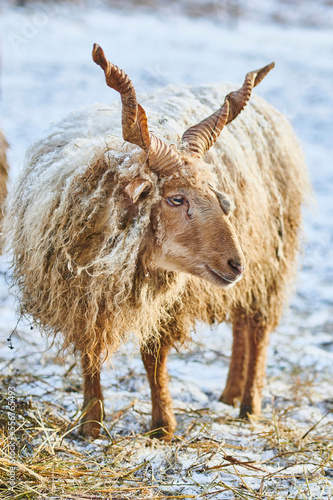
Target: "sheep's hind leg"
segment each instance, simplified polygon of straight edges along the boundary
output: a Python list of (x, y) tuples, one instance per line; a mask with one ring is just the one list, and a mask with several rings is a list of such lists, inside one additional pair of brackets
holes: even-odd
[(98, 438), (100, 433), (100, 426), (99, 422), (102, 422), (104, 415), (103, 395), (100, 383), (100, 366), (96, 367), (95, 371), (93, 372), (89, 369), (88, 358), (87, 354), (81, 354), (81, 361), (84, 384), (84, 395), (83, 410), (86, 410), (81, 420), (81, 425), (79, 429), (79, 434), (86, 436), (90, 436), (94, 438)]
[(169, 378), (166, 365), (167, 357), (170, 347), (165, 345), (157, 347), (152, 347), (147, 349), (143, 349), (141, 353), (143, 362), (146, 370), (151, 390), (152, 410), (152, 417), (151, 430), (154, 431), (151, 435), (167, 442), (171, 440), (176, 426), (176, 422), (173, 411), (173, 405), (168, 386)]
[(236, 406), (238, 401), (241, 400), (243, 394), (248, 366), (249, 344), (248, 340), (249, 332), (249, 326), (247, 317), (240, 313), (233, 322), (233, 341), (232, 354), (226, 386), (219, 400), (224, 403), (229, 405)]
[(241, 418), (246, 418), (250, 415), (259, 415), (261, 411), (262, 388), (263, 388), (266, 369), (266, 360), (267, 348), (269, 340), (270, 327), (266, 325), (261, 324), (260, 321), (253, 317), (249, 319), (248, 343), (249, 341), (249, 356), (245, 386), (241, 402), (240, 415)]

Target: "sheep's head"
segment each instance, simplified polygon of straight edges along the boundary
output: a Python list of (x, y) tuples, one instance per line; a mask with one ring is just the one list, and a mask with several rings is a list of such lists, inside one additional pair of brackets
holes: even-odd
[[(151, 251), (151, 266), (168, 271), (186, 272), (203, 278), (221, 287), (227, 287), (237, 282), (244, 272), (245, 260), (234, 230), (228, 217), (233, 210), (233, 202), (224, 194), (217, 191), (206, 180), (194, 181), (195, 173), (204, 155), (218, 138), (224, 126), (236, 118), (248, 102), (253, 87), (257, 85), (273, 67), (273, 63), (261, 69), (247, 74), (242, 88), (227, 95), (222, 106), (213, 114), (198, 124), (190, 128), (183, 134), (182, 141), (183, 147), (180, 153), (149, 132), (145, 110), (137, 103), (135, 90), (128, 76), (116, 66), (107, 61), (101, 48), (95, 44), (93, 51), (93, 60), (104, 69), (107, 85), (120, 92), (122, 103), (122, 124), (124, 140), (137, 145), (147, 153), (146, 160), (150, 169), (155, 172), (160, 180), (161, 190), (161, 202), (152, 212), (152, 227), (158, 228), (156, 242)], [(138, 178), (129, 184), (125, 190), (133, 204), (137, 203), (142, 195), (148, 191), (151, 183)]]
[(227, 287), (240, 279), (244, 270), (245, 263), (243, 254), (229, 219), (232, 203), (226, 196), (215, 192), (204, 182), (200, 184), (191, 182), (192, 178), (177, 178), (166, 181), (162, 188), (162, 200), (159, 208), (159, 221), (163, 232), (160, 244), (155, 246), (151, 264), (157, 267), (171, 271), (177, 271), (186, 272), (206, 279), (219, 286)]

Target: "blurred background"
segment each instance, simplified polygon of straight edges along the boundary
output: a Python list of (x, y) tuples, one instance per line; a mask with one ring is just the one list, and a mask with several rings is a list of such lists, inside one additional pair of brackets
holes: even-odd
[[(178, 87), (226, 80), (239, 85), (247, 72), (275, 60), (276, 67), (255, 90), (289, 118), (301, 142), (311, 174), (314, 196), (304, 213), (305, 236), (295, 291), (281, 324), (271, 338), (264, 398), (264, 414), (269, 420), (278, 409), (285, 415), (290, 404), (292, 421), (298, 425), (311, 425), (323, 417), (332, 419), (333, 401), (332, 382), (333, 372), (333, 167), (332, 162), (333, 116), (333, 0), (182, 0), (178, 1), (156, 0), (97, 0), (58, 2), (39, 2), (31, 0), (0, 0), (0, 125), (9, 143), (10, 187), (20, 171), (26, 149), (52, 122), (62, 119), (68, 112), (97, 102), (110, 103), (120, 97), (105, 85), (99, 68), (91, 60), (92, 43), (100, 44), (110, 60), (128, 73), (139, 95), (168, 84)], [(14, 351), (9, 350), (5, 340), (17, 324), (15, 300), (8, 293), (9, 276), (8, 264), (2, 257), (0, 279), (0, 304), (1, 362), (7, 377), (14, 377), (24, 394), (48, 394), (44, 381), (56, 389), (63, 387), (64, 368), (57, 366), (55, 354), (44, 353), (45, 345), (38, 331), (29, 331), (29, 322), (20, 322), (12, 337)], [(173, 354), (170, 359), (171, 389), (177, 407), (213, 407), (220, 394), (227, 373), (231, 344), (230, 328), (223, 326), (212, 332), (202, 325), (194, 336), (194, 342), (188, 354)], [(136, 358), (126, 361), (121, 356), (115, 362), (115, 373), (104, 375), (108, 415), (135, 397), (148, 403), (149, 395), (140, 359)], [(64, 393), (60, 403), (73, 413), (81, 404), (80, 395)], [(143, 424), (131, 417), (123, 428), (148, 429), (149, 408)], [(236, 416), (239, 411), (216, 402), (218, 412)], [(30, 378), (38, 366), (39, 379)], [(287, 498), (320, 498), (296, 495)]]

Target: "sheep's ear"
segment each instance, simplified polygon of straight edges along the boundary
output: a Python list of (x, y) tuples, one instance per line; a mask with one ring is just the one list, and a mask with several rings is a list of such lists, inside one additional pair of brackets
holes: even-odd
[(219, 193), (219, 195), (218, 196), (221, 207), (225, 214), (228, 216), (235, 210), (235, 206), (233, 200), (232, 200), (223, 193)]
[(135, 178), (127, 185), (125, 189), (125, 193), (128, 195), (131, 200), (133, 204), (136, 204), (140, 198), (142, 194), (148, 191), (151, 187), (151, 182), (147, 180), (144, 180), (140, 178)]
[(224, 213), (228, 216), (235, 210), (235, 205), (233, 201), (224, 193), (216, 190), (210, 185), (210, 189), (215, 193), (219, 201), (221, 207)]

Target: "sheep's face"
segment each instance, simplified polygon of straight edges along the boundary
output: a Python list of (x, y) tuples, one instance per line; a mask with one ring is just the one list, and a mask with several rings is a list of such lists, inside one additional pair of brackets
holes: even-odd
[[(179, 177), (164, 183), (164, 196), (160, 207), (156, 211), (152, 227), (157, 228), (156, 244), (152, 256), (152, 265), (166, 270), (187, 272), (206, 279), (222, 287), (227, 287), (239, 280), (244, 270), (244, 257), (228, 217), (231, 205), (224, 195), (201, 185), (199, 189), (191, 187), (190, 182), (181, 183)], [(95, 43), (93, 50), (93, 60), (103, 69), (107, 85), (120, 93), (122, 102), (122, 133), (124, 140), (141, 148), (145, 153), (149, 168), (162, 180), (175, 173), (180, 175), (184, 166), (187, 173), (195, 172), (205, 154), (215, 143), (224, 127), (238, 116), (248, 102), (253, 87), (259, 84), (269, 71), (274, 67), (274, 63), (252, 72), (247, 72), (243, 86), (239, 90), (230, 92), (219, 109), (184, 132), (181, 139), (181, 147), (179, 152), (149, 131), (147, 118), (144, 108), (137, 102), (134, 86), (126, 73), (106, 59), (102, 48)], [(134, 206), (138, 202), (142, 194), (150, 189), (152, 183), (148, 180), (136, 179), (124, 190)], [(143, 257), (143, 268), (148, 267)], [(147, 249), (150, 244), (146, 242)]]
[(221, 287), (229, 287), (236, 283), (242, 276), (245, 264), (245, 260), (234, 230), (229, 220), (232, 203), (226, 196), (211, 189), (209, 185), (194, 188), (188, 182), (175, 179), (164, 186), (160, 210), (160, 229), (162, 236), (162, 240), (155, 253), (152, 262), (155, 267), (169, 271), (186, 272), (205, 279)]

